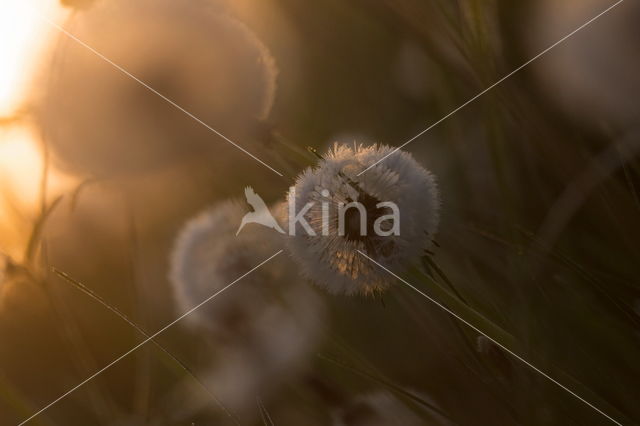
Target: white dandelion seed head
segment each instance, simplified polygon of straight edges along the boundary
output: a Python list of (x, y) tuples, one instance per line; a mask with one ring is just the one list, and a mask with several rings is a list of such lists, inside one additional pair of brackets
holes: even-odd
[[(278, 70), (270, 51), (247, 26), (225, 13), (214, 0), (175, 1), (167, 0), (111, 0), (98, 2), (90, 8), (72, 15), (64, 27), (75, 37), (199, 119), (233, 140), (255, 141), (263, 121), (269, 116), (275, 97)], [(191, 158), (217, 149), (232, 150), (232, 146), (216, 140), (208, 129), (80, 44), (61, 34), (52, 52), (50, 64), (41, 77), (43, 96), (35, 100), (39, 122), (46, 129), (54, 158), (60, 165), (73, 170), (98, 175), (134, 173), (161, 166), (178, 158)]]
[[(212, 362), (202, 375), (203, 380), (229, 409), (240, 411), (255, 411), (255, 395), (273, 395), (282, 382), (302, 371), (321, 336), (326, 320), (326, 311), (321, 298), (314, 289), (298, 278), (296, 267), (284, 256), (278, 256), (246, 276), (184, 319), (196, 330), (203, 333), (211, 348)], [(282, 248), (284, 243), (282, 235), (276, 231), (256, 224), (249, 225), (236, 237), (237, 228), (248, 208), (238, 201), (226, 201), (204, 211), (188, 222), (178, 236), (171, 259), (170, 279), (180, 311), (187, 311), (243, 275)], [(186, 410), (190, 412), (199, 410), (198, 401)]]
[[(307, 278), (335, 294), (373, 294), (384, 290), (394, 281), (392, 276), (359, 253), (361, 251), (381, 264), (397, 273), (418, 260), (429, 246), (438, 226), (440, 202), (435, 177), (418, 163), (410, 154), (384, 145), (365, 146), (340, 144), (336, 143), (316, 166), (308, 169), (299, 176), (288, 196), (290, 205), (294, 199), (297, 212), (307, 203), (314, 203), (304, 216), (316, 235), (309, 235), (299, 221), (296, 225), (295, 234), (287, 238), (287, 247)], [(392, 202), (397, 206), (399, 213), (399, 235), (378, 235), (373, 226), (378, 218), (389, 213), (388, 209), (376, 209), (377, 202)], [(366, 236), (361, 235), (358, 211), (354, 209), (355, 217), (345, 214), (344, 233), (340, 236), (339, 221), (339, 204), (357, 201), (363, 204), (367, 212)], [(323, 233), (323, 201), (328, 207), (328, 236)], [(387, 232), (393, 224), (384, 220), (380, 228)], [(358, 174), (383, 158), (384, 160), (358, 177)]]
[[(281, 235), (275, 231), (258, 225), (249, 225), (240, 235), (235, 235), (241, 219), (249, 209), (233, 199), (207, 209), (188, 221), (178, 236), (171, 256), (169, 277), (173, 288), (178, 308), (182, 313), (189, 310), (242, 276), (281, 249), (283, 241)], [(220, 339), (231, 338), (246, 331), (251, 326), (255, 311), (253, 304), (266, 298), (284, 280), (291, 280), (291, 270), (283, 255), (267, 263), (249, 274), (236, 284), (184, 319), (194, 326), (204, 328)]]
[[(442, 417), (434, 413), (419, 413), (413, 410), (406, 404), (391, 393), (384, 391), (379, 391), (361, 395), (353, 399), (347, 407), (334, 413), (333, 418), (333, 426), (385, 426), (389, 425), (420, 426), (427, 424), (451, 424), (443, 421)], [(429, 422), (425, 423), (424, 415), (429, 415)]]

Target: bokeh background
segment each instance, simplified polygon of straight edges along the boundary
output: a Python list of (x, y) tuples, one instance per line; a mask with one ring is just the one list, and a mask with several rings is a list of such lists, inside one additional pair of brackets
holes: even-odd
[[(172, 0), (3, 0), (0, 13), (0, 424), (17, 424), (143, 340), (139, 331), (50, 269), (66, 272), (151, 334), (183, 313), (168, 279), (170, 256), (180, 228), (201, 210), (232, 197), (241, 200), (244, 187), (251, 186), (271, 204), (281, 200), (297, 174), (316, 161), (305, 147), (325, 150), (333, 141), (400, 145), (613, 4), (610, 0), (346, 0)], [(434, 258), (461, 300), (512, 335), (511, 348), (623, 424), (640, 424), (637, 390), (640, 383), (640, 246), (640, 107), (638, 2), (626, 1), (405, 147), (439, 179), (443, 214)], [(250, 331), (226, 332), (180, 323), (157, 338), (172, 357), (150, 342), (31, 421), (43, 425), (186, 425), (267, 424), (290, 425), (512, 425), (611, 425), (611, 421), (499, 349), (400, 283), (379, 298), (331, 296), (295, 275), (282, 278), (258, 283), (267, 289), (258, 295), (232, 289), (210, 306), (241, 306)], [(281, 178), (60, 31), (61, 27), (284, 174)], [(286, 255), (273, 260), (288, 269)]]

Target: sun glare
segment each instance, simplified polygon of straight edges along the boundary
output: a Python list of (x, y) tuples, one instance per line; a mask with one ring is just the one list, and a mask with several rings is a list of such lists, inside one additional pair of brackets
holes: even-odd
[(28, 1), (20, 0), (10, 0), (0, 3), (0, 117), (12, 114), (19, 105), (28, 83), (34, 63), (40, 50), (51, 33), (51, 28), (39, 17), (40, 13), (52, 18), (59, 17), (62, 11), (53, 0)]
[[(4, 251), (15, 256), (19, 253), (29, 232), (34, 216), (39, 209), (42, 173), (44, 169), (44, 162), (42, 153), (38, 144), (38, 139), (33, 130), (24, 126), (14, 126), (0, 130), (0, 236), (0, 250)], [(49, 201), (70, 188), (74, 181), (71, 177), (54, 170), (50, 170), (48, 178), (47, 191)]]
[[(38, 65), (37, 60), (55, 33), (51, 26), (41, 19), (40, 14), (56, 21), (63, 16), (64, 11), (55, 0), (3, 0), (0, 4), (0, 118), (11, 118), (25, 102)], [(15, 255), (16, 250), (24, 243), (24, 237), (29, 231), (34, 214), (39, 210), (40, 184), (43, 167), (43, 160), (38, 137), (30, 126), (19, 121), (3, 125), (0, 129), (0, 237), (0, 250)], [(68, 181), (53, 170), (49, 184), (49, 196), (61, 192)]]

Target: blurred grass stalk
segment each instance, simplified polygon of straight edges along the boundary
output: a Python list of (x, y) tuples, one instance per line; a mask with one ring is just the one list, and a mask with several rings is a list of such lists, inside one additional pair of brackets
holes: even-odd
[(145, 331), (116, 307), (113, 306), (92, 290), (66, 273), (57, 269), (52, 267), (52, 271), (58, 276), (71, 285), (103, 306), (124, 321), (141, 335), (148, 339), (170, 359), (169, 363), (164, 357), (165, 365), (175, 372), (185, 373), (193, 379), (215, 402), (232, 421), (237, 425), (239, 425), (237, 418), (232, 414), (220, 400), (196, 375), (187, 365), (180, 360), (154, 338), (153, 338)]
[[(527, 353), (523, 355), (517, 338), (494, 322), (463, 302), (437, 281), (417, 268), (413, 268), (408, 274), (409, 280), (402, 280), (410, 287), (476, 331), (487, 337), (515, 358), (524, 363), (538, 374), (545, 375), (547, 380), (557, 385), (606, 417), (618, 424), (620, 420), (628, 424), (633, 424), (630, 420), (616, 408), (603, 399), (585, 385), (553, 363), (543, 361), (538, 354)], [(425, 286), (435, 296), (429, 296), (409, 283), (418, 281)]]

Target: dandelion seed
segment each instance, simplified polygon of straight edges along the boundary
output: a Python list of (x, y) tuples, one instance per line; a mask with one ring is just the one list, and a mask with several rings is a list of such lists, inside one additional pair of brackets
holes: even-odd
[[(358, 253), (359, 250), (394, 271), (399, 271), (418, 260), (430, 243), (439, 223), (439, 196), (434, 176), (417, 163), (410, 154), (400, 151), (393, 153), (381, 163), (359, 176), (360, 172), (392, 152), (392, 148), (387, 146), (340, 145), (336, 143), (317, 167), (308, 169), (302, 173), (289, 193), (289, 203), (295, 202), (296, 206), (312, 205), (304, 216), (314, 234), (309, 234), (299, 222), (287, 240), (288, 249), (300, 265), (305, 277), (335, 294), (361, 294), (370, 295), (385, 290), (394, 281), (389, 274)], [(398, 221), (387, 219), (392, 211), (388, 206), (379, 204), (393, 202), (398, 209)], [(340, 208), (352, 202), (358, 202), (363, 206), (364, 216), (359, 209), (344, 210)]]
[[(183, 2), (164, 0), (112, 0), (95, 3), (92, 7), (73, 15), (65, 26), (73, 35), (122, 68), (205, 123), (247, 149), (270, 112), (275, 97), (277, 69), (273, 58), (263, 43), (243, 24), (222, 12), (213, 0)], [(214, 145), (219, 159), (221, 149), (236, 149), (163, 99), (65, 35), (60, 35), (61, 39), (52, 55), (51, 67), (45, 75), (42, 100), (37, 107), (40, 124), (47, 130), (54, 158), (69, 169), (100, 176), (127, 173), (137, 173), (181, 159), (213, 152)]]

